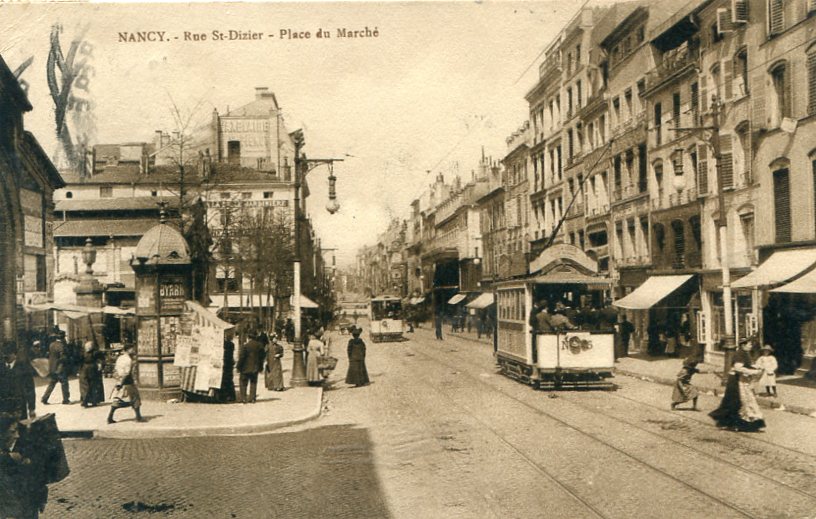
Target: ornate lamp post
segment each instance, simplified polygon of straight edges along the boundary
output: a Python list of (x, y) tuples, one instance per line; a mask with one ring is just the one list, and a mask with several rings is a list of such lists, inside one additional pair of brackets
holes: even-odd
[(344, 159), (307, 159), (302, 150), (305, 142), (302, 130), (297, 130), (291, 134), (295, 149), (294, 208), (294, 223), (295, 249), (293, 270), (294, 274), (293, 293), (292, 297), (293, 303), (294, 330), (293, 361), (292, 374), (290, 383), (293, 387), (304, 386), (308, 384), (305, 372), (304, 351), (301, 324), (301, 307), (300, 303), (301, 291), (301, 267), (302, 255), (300, 221), (302, 217), (301, 213), (300, 190), (306, 175), (313, 169), (320, 165), (325, 164), (329, 166), (329, 201), (325, 209), (332, 215), (340, 208), (336, 200), (336, 193), (335, 189), (336, 179), (333, 174), (333, 163)]

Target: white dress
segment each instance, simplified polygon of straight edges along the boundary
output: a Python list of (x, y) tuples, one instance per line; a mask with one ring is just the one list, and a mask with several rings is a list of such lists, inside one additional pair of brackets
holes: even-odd
[(757, 384), (759, 388), (764, 388), (769, 386), (774, 387), (776, 386), (776, 377), (775, 373), (778, 368), (778, 364), (776, 358), (772, 355), (765, 356), (763, 355), (758, 358), (754, 364), (758, 368), (762, 368), (764, 371)]

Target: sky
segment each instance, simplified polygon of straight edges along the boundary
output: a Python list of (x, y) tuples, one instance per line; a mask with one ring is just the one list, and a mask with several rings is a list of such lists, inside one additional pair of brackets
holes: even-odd
[[(92, 143), (149, 142), (157, 129), (172, 130), (171, 102), (207, 118), (214, 107), (222, 112), (252, 101), (255, 87), (265, 86), (276, 94), (289, 130), (304, 129), (308, 157), (346, 159), (335, 166), (340, 211), (332, 216), (324, 209), (328, 193), (327, 169), (319, 166), (309, 174), (311, 216), (323, 247), (335, 248), (339, 265), (350, 264), (361, 246), (373, 244), (392, 218), (407, 218), (410, 205), (441, 171), (449, 182), (457, 171), (467, 181), (483, 153), (498, 160), (507, 152), (505, 141), (529, 116), (524, 96), (535, 84), (542, 51), (584, 2), (562, 0), (555, 2), (437, 2), (157, 4), (0, 4), (0, 54), (13, 71), (30, 56), (34, 60), (21, 76), (29, 86), (29, 98), (34, 108), (25, 118), (26, 129), (34, 133), (48, 153), (55, 153), (54, 108), (46, 83), (46, 67), (51, 26), (62, 25), (61, 44), (65, 51), (74, 37), (84, 32), (91, 67), (86, 97), (92, 104)], [(120, 32), (163, 31), (166, 41), (131, 43), (118, 42)], [(262, 40), (213, 41), (212, 32), (233, 30), (264, 33)], [(337, 29), (360, 30), (377, 30), (377, 37), (338, 39)], [(281, 30), (311, 33), (311, 38), (281, 39)], [(207, 41), (185, 41), (186, 33), (207, 33)], [(331, 39), (316, 38), (317, 29), (330, 30)]]

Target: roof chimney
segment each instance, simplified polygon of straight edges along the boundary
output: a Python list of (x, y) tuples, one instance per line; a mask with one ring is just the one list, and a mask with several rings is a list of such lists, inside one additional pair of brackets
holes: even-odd
[(256, 100), (258, 100), (264, 97), (264, 95), (268, 93), (268, 87), (257, 87), (255, 88), (256, 92)]

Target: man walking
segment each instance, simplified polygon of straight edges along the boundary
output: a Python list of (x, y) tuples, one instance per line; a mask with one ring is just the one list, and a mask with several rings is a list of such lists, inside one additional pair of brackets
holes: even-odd
[[(258, 374), (262, 370), (264, 357), (262, 345), (253, 334), (241, 349), (237, 366), (239, 374), (240, 391), (239, 398), (241, 403), (255, 403), (256, 399)], [(250, 387), (249, 401), (247, 400), (247, 383)]]
[(48, 360), (49, 358), (49, 383), (41, 400), (43, 404), (47, 404), (53, 390), (58, 382), (60, 383), (62, 395), (62, 404), (70, 404), (69, 386), (67, 368), (67, 357), (64, 337), (65, 333), (60, 330), (49, 345)]
[(133, 358), (135, 346), (133, 344), (127, 343), (122, 354), (117, 358), (114, 370), (117, 381), (116, 391), (107, 420), (109, 424), (115, 423), (114, 416), (115, 411), (119, 408), (128, 407), (133, 407), (138, 422), (144, 422), (140, 410), (141, 402), (139, 393), (134, 380), (132, 372), (133, 368)]

